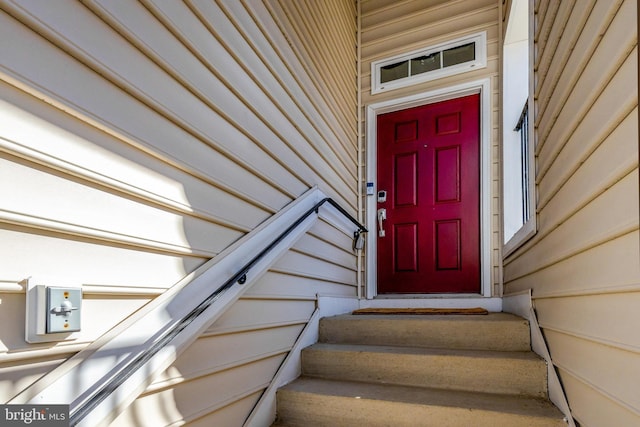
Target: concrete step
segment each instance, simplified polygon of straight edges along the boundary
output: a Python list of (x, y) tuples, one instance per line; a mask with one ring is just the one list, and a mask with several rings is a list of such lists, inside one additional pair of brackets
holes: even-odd
[(303, 376), (353, 381), (376, 382), (401, 385), (507, 394), (523, 395), (543, 398), (547, 398), (547, 374), (545, 362), (532, 352), (504, 352), (480, 350), (455, 350), (406, 347), (356, 345), (319, 343), (302, 350), (302, 372)]
[(487, 315), (345, 315), (323, 318), (320, 322), (320, 342), (375, 345), (408, 346), (435, 348), (508, 351), (530, 351), (530, 340), (528, 323), (525, 319), (506, 313), (491, 313)]
[(338, 426), (399, 427), (408, 426), (469, 427), (510, 427), (517, 426), (538, 427), (565, 426), (562, 415), (554, 406), (544, 399), (528, 398), (518, 396), (431, 389), (426, 388), (307, 378), (303, 377), (280, 389), (277, 394), (278, 426), (322, 426), (333, 427)]

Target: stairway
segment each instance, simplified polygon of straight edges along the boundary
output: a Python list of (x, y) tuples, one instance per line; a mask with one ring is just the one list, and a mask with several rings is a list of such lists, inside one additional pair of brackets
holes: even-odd
[(319, 343), (302, 350), (302, 376), (277, 392), (277, 426), (435, 426), (512, 427), (565, 426), (562, 413), (547, 400), (546, 364), (530, 350), (529, 328), (526, 320), (506, 313), (492, 313), (482, 316), (344, 315), (321, 319)]

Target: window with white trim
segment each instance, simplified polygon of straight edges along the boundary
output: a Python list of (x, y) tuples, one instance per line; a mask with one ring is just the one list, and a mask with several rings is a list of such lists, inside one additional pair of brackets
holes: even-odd
[(531, 49), (529, 25), (530, 21), (529, 0), (512, 0), (503, 49), (502, 122), (503, 131), (502, 140), (503, 164), (503, 230), (504, 242), (503, 255), (508, 255), (520, 246), (537, 232), (536, 216), (535, 155), (535, 143), (533, 130), (529, 123), (533, 111), (531, 102), (532, 82), (532, 71), (530, 67), (530, 55)]
[(372, 94), (398, 88), (486, 67), (486, 32), (482, 32), (443, 43), (371, 63), (372, 85)]

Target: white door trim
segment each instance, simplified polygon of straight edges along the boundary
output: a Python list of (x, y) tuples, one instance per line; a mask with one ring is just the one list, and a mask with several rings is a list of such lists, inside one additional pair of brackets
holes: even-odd
[[(366, 109), (367, 142), (367, 183), (374, 183), (374, 194), (377, 190), (376, 184), (377, 168), (376, 162), (377, 120), (377, 115), (478, 93), (480, 93), (480, 192), (481, 292), (478, 296), (491, 297), (491, 171), (491, 84), (490, 79), (486, 78), (449, 87), (420, 93), (409, 96), (368, 105)], [(377, 278), (376, 268), (377, 238), (376, 199), (375, 195), (367, 195), (366, 210), (367, 225), (370, 231), (366, 252), (366, 299), (373, 299), (377, 294)], [(443, 294), (429, 295), (424, 296), (437, 297), (442, 298)]]

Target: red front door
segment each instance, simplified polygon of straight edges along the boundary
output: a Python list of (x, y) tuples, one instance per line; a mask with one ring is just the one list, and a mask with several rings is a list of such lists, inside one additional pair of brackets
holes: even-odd
[(378, 213), (383, 208), (386, 219), (379, 218), (377, 269), (378, 293), (480, 293), (480, 223), (479, 94), (381, 115), (377, 118), (377, 163)]

